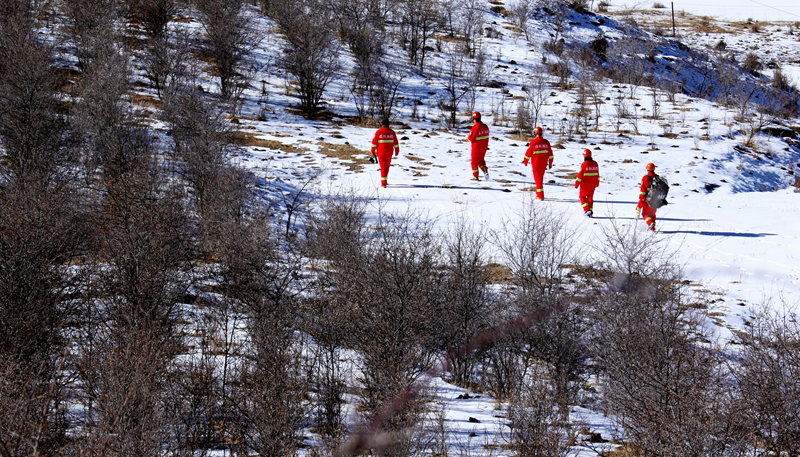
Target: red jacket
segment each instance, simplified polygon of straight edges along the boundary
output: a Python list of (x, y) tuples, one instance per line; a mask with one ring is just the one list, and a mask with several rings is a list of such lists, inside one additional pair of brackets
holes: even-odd
[(646, 198), (651, 189), (652, 183), (652, 178), (656, 176), (656, 173), (653, 171), (648, 171), (646, 175), (642, 177), (642, 182), (640, 187), (640, 191), (638, 207), (641, 208), (648, 206), (646, 202)]
[(553, 158), (553, 153), (549, 141), (540, 136), (536, 136), (530, 143), (529, 147), (525, 155), (525, 160), (531, 160), (534, 168), (544, 168), (546, 165), (552, 168)]
[(478, 152), (485, 153), (488, 148), (489, 138), (490, 133), (488, 126), (484, 123), (479, 121), (475, 122), (467, 139), (472, 143), (472, 150)]
[(575, 186), (581, 185), (587, 187), (597, 187), (599, 184), (599, 167), (598, 163), (590, 158), (588, 158), (581, 164), (581, 168), (578, 174)]
[(391, 155), (394, 150), (396, 156), (399, 152), (399, 143), (396, 135), (394, 131), (386, 126), (382, 126), (379, 130), (377, 130), (373, 139), (371, 147), (371, 152), (374, 156), (377, 152), (378, 155)]

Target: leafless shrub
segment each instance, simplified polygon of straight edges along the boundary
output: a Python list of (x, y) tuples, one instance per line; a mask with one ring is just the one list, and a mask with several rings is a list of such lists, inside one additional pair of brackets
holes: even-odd
[(161, 37), (167, 34), (169, 24), (178, 13), (178, 0), (124, 0), (123, 2), (127, 9), (126, 13), (130, 21), (142, 27), (149, 38), (154, 39)]
[(556, 56), (560, 56), (563, 54), (565, 46), (565, 41), (563, 38), (559, 39), (551, 38), (551, 39), (543, 43), (543, 49), (556, 55)]
[(40, 42), (34, 27), (36, 8), (32, 2), (16, 1), (0, 5), (0, 117), (0, 269), (0, 418), (0, 453), (11, 456), (61, 454), (67, 444), (69, 379), (64, 370), (71, 364), (66, 347), (69, 326), (74, 320), (77, 312), (74, 302), (66, 301), (71, 287), (80, 288), (80, 281), (65, 266), (86, 250), (87, 230), (76, 188), (74, 152), (67, 124), (58, 112), (58, 79), (52, 66), (52, 51)]
[(751, 52), (746, 55), (745, 59), (742, 64), (742, 68), (747, 71), (756, 76), (760, 75), (758, 72), (763, 69), (763, 65), (757, 55)]
[(191, 50), (189, 36), (180, 30), (175, 33), (165, 33), (151, 39), (146, 48), (146, 52), (143, 56), (145, 74), (152, 83), (159, 97), (163, 97), (165, 93), (176, 88), (181, 80), (187, 76), (189, 65), (188, 61)]
[(504, 223), (497, 235), (497, 244), (504, 256), (504, 262), (512, 271), (519, 287), (518, 291), (514, 292), (511, 307), (513, 313), (521, 315), (537, 310), (547, 309), (557, 305), (558, 310), (532, 324), (530, 328), (514, 337), (522, 343), (517, 350), (523, 366), (532, 366), (537, 363), (551, 367), (558, 400), (563, 405), (569, 404), (581, 382), (584, 370), (585, 350), (582, 342), (586, 329), (585, 314), (580, 307), (565, 304), (564, 280), (566, 273), (564, 266), (574, 261), (576, 245), (573, 232), (567, 230), (567, 218), (536, 205), (528, 205), (517, 220)]
[(175, 330), (178, 301), (187, 288), (184, 281), (192, 249), (188, 236), (188, 221), (182, 201), (185, 196), (176, 188), (168, 185), (164, 170), (156, 164), (152, 145), (136, 151), (136, 159), (104, 180), (103, 199), (94, 223), (102, 235), (98, 236), (93, 300), (85, 316), (79, 368), (86, 394), (85, 408), (90, 412), (82, 428), (81, 452), (104, 455), (157, 455), (168, 436), (162, 404), (166, 387), (162, 380), (167, 376), (171, 362), (181, 349), (182, 341)]
[(228, 156), (233, 147), (229, 133), (230, 127), (224, 116), (224, 109), (202, 94), (189, 87), (180, 87), (167, 94), (163, 116), (172, 129), (175, 157), (179, 161), (178, 172), (191, 184), (194, 191), (193, 197), (201, 213), (207, 213), (213, 198), (212, 194), (218, 187), (228, 166)]
[(0, 139), (2, 163), (0, 163), (0, 180), (48, 186), (56, 178), (62, 179), (72, 173), (71, 168), (75, 162), (74, 145), (64, 117), (59, 114), (59, 100), (57, 94), (60, 81), (55, 72), (51, 49), (39, 42), (31, 23), (23, 17), (18, 17), (13, 21), (9, 18), (9, 23), (3, 26), (0, 44)]
[(537, 297), (558, 296), (566, 272), (563, 266), (573, 262), (576, 248), (574, 233), (567, 229), (568, 217), (562, 214), (556, 214), (541, 205), (527, 204), (521, 211), (516, 219), (504, 221), (499, 231), (494, 234), (495, 241), (504, 257), (505, 263), (512, 271), (518, 284), (525, 292)]
[(617, 417), (637, 447), (647, 454), (677, 456), (695, 452), (707, 455), (723, 455), (736, 433), (730, 408), (731, 402), (726, 397), (728, 374), (719, 351), (712, 342), (704, 316), (696, 309), (685, 305), (691, 300), (680, 280), (680, 269), (672, 262), (663, 242), (640, 239), (641, 235), (633, 229), (626, 232), (615, 226), (606, 234), (603, 251), (608, 262), (608, 269), (616, 273), (595, 305), (594, 358), (605, 380), (604, 397), (606, 408)]
[[(488, 317), (493, 300), (489, 287), (489, 276), (486, 266), (487, 234), (485, 230), (474, 227), (463, 218), (453, 223), (444, 237), (444, 249), (446, 270), (443, 283), (444, 315), (440, 318), (448, 324), (442, 328), (441, 347), (446, 351), (467, 341), (489, 325)], [(452, 382), (468, 389), (475, 380), (476, 360), (474, 354), (467, 354), (450, 362), (451, 366)]]
[(200, 20), (205, 33), (203, 52), (213, 61), (220, 84), (220, 93), (223, 98), (230, 99), (235, 99), (241, 91), (249, 82), (250, 53), (260, 42), (263, 36), (254, 22), (254, 17), (246, 12), (248, 3), (243, 0), (194, 0), (200, 14)]
[[(530, 119), (531, 128), (538, 124), (542, 108), (546, 101), (551, 95), (550, 86), (545, 68), (541, 66), (536, 66), (528, 82), (524, 87), (525, 91), (526, 110), (525, 117)], [(532, 129), (524, 129), (528, 132)]]
[(517, 455), (527, 457), (566, 456), (575, 437), (575, 433), (569, 420), (558, 405), (556, 390), (549, 380), (547, 373), (542, 368), (530, 373), (520, 390), (512, 399), (509, 405), (508, 414), (511, 430), (510, 442)]
[(247, 338), (242, 349), (243, 359), (236, 365), (232, 376), (234, 380), (226, 392), (225, 417), (220, 425), (231, 450), (238, 453), (251, 451), (263, 455), (294, 454), (299, 443), (300, 424), (307, 413), (303, 400), (307, 391), (307, 373), (301, 360), (302, 344), (295, 335), (296, 317), (296, 296), (303, 291), (299, 283), (299, 276), (304, 264), (300, 253), (289, 244), (280, 243), (272, 228), (266, 208), (258, 203), (255, 193), (251, 193), (248, 202), (251, 209), (247, 217), (233, 218), (220, 224), (218, 231), (219, 282), (224, 285), (225, 295), (235, 301), (246, 317)]
[(308, 223), (307, 243), (310, 255), (314, 258), (323, 259), (334, 263), (336, 267), (343, 266), (357, 260), (366, 239), (366, 202), (353, 191), (346, 191), (341, 193), (331, 195), (324, 199), (319, 209), (312, 214)]
[(65, 336), (67, 327), (77, 313), (73, 303), (64, 303), (70, 286), (79, 286), (79, 282), (68, 274), (64, 266), (83, 251), (86, 236), (73, 188), (62, 184), (13, 182), (4, 184), (0, 190), (0, 269), (0, 414), (4, 418), (0, 423), (0, 443), (6, 455), (19, 456), (40, 452), (44, 455), (56, 455), (66, 445), (68, 378), (63, 371), (70, 361), (67, 357)]
[[(348, 229), (346, 246), (358, 247), (358, 252), (349, 248), (342, 254), (357, 255), (335, 261), (326, 279), (329, 292), (325, 296), (326, 302), (334, 309), (345, 306), (349, 317), (346, 332), (348, 344), (359, 350), (362, 356), (362, 381), (361, 401), (366, 421), (372, 420), (415, 380), (422, 374), (420, 367), (427, 366), (439, 345), (440, 320), (441, 306), (438, 293), (439, 274), (436, 270), (440, 249), (430, 223), (418, 219), (419, 214), (411, 213), (398, 215), (381, 213), (380, 219), (370, 237), (360, 226), (360, 204), (349, 199), (343, 203), (345, 211), (341, 213)], [(412, 448), (411, 433), (420, 419), (422, 411), (421, 399), (417, 398), (404, 403), (382, 426), (382, 432), (396, 435), (398, 447), (382, 451), (389, 455), (407, 455)]]
[(424, 71), (425, 58), (428, 52), (428, 42), (434, 35), (440, 22), (440, 11), (436, 1), (432, 0), (410, 0), (400, 3), (398, 12), (400, 20), (400, 39), (401, 45), (408, 55), (411, 64), (419, 67), (420, 71)]
[(118, 54), (111, 54), (96, 57), (87, 67), (77, 94), (78, 98), (72, 119), (74, 128), (81, 134), (83, 171), (87, 184), (93, 185), (93, 181), (99, 176), (109, 179), (115, 179), (143, 165), (140, 161), (145, 153), (153, 147), (149, 134), (138, 125), (136, 114), (132, 110), (126, 98), (130, 88), (129, 73), (126, 57)]
[(800, 391), (795, 376), (800, 368), (800, 327), (793, 315), (787, 312), (776, 312), (764, 307), (749, 320), (743, 332), (739, 334), (738, 342), (742, 345), (734, 370), (741, 390), (742, 412), (748, 424), (747, 432), (742, 434), (747, 444), (763, 450), (765, 455), (791, 455), (800, 453), (800, 429), (798, 423)]
[(508, 9), (509, 17), (514, 24), (525, 34), (525, 38), (529, 41), (531, 40), (531, 30), (529, 30), (528, 19), (533, 16), (535, 3), (531, 0), (517, 0), (510, 3)]
[(325, 89), (340, 69), (339, 55), (339, 44), (334, 33), (334, 23), (326, 8), (317, 0), (298, 0), (290, 2), (286, 2), (280, 6), (273, 6), (273, 15), (285, 36), (288, 44), (280, 61), (280, 66), (295, 78), (294, 90), (299, 98), (302, 111), (308, 117), (313, 117), (320, 110)]
[[(349, 303), (334, 296), (329, 297), (323, 294), (319, 299), (305, 300), (303, 310), (306, 331), (313, 337), (317, 345), (315, 373), (312, 379), (312, 391), (316, 396), (316, 427), (330, 449), (338, 448), (345, 435), (344, 396), (346, 386), (339, 358), (341, 350), (346, 344), (350, 323)], [(363, 247), (368, 235), (366, 224), (366, 202), (353, 191), (349, 190), (335, 193), (326, 197), (318, 209), (309, 218), (306, 237), (309, 256), (319, 261), (313, 268), (320, 270), (330, 269), (334, 271), (360, 262)], [(323, 290), (339, 286), (337, 275), (321, 275), (317, 287)]]
[(226, 340), (222, 347), (211, 343), (219, 334), (219, 326), (231, 323), (223, 319), (218, 323), (212, 320), (220, 316), (216, 311), (216, 306), (209, 304), (201, 315), (196, 315), (195, 328), (199, 334), (197, 352), (185, 355), (171, 364), (168, 374), (165, 378), (165, 391), (162, 405), (164, 410), (166, 428), (169, 434), (168, 449), (176, 455), (187, 456), (207, 455), (209, 451), (224, 445), (224, 431), (218, 426), (223, 423), (225, 416), (223, 410), (225, 387), (230, 378), (226, 369), (231, 354)]
[(444, 87), (444, 94), (439, 102), (439, 107), (447, 114), (447, 125), (451, 128), (457, 128), (457, 115), (459, 111), (459, 107), (465, 97), (469, 91), (469, 85), (464, 77), (468, 63), (466, 57), (451, 48), (447, 54), (445, 62), (439, 71), (441, 80)]
[(112, 54), (117, 46), (118, 30), (121, 12), (117, 0), (64, 0), (64, 6), (69, 26), (66, 30), (76, 47), (76, 53), (78, 60), (78, 66), (83, 69), (95, 58)]
[(483, 33), (484, 27), (484, 12), (485, 4), (479, 0), (463, 0), (459, 3), (461, 7), (457, 9), (458, 13), (458, 34), (463, 37), (460, 52), (469, 57), (474, 59), (479, 51), (480, 45), (479, 39)]
[(548, 73), (558, 78), (558, 86), (561, 90), (565, 90), (569, 89), (570, 83), (570, 78), (572, 73), (567, 62), (561, 60), (547, 65)]
[[(520, 391), (528, 370), (530, 361), (520, 353), (525, 343), (518, 334), (501, 336), (490, 343), (483, 346), (479, 349), (478, 354), (482, 363), (479, 372), (480, 385), (484, 387), (493, 397), (502, 400), (507, 400)], [(503, 301), (502, 304), (508, 304), (508, 301)]]
[(516, 127), (519, 132), (531, 132), (536, 125), (533, 121), (533, 117), (531, 114), (532, 110), (532, 105), (528, 99), (525, 99), (517, 101), (517, 111), (515, 121)]

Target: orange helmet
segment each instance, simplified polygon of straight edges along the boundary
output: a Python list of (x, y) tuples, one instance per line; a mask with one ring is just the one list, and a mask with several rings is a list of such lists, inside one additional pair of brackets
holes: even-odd
[(592, 155), (591, 150), (587, 149), (584, 149), (583, 154), (584, 157), (587, 158), (591, 158)]
[(648, 163), (646, 166), (646, 170), (649, 171), (654, 171), (656, 167), (653, 163)]
[(474, 113), (473, 111), (472, 118), (475, 119), (480, 119), (481, 117), (481, 113), (477, 111), (475, 111)]
[(534, 136), (535, 135), (542, 135), (543, 131), (541, 127), (537, 126), (533, 129)]

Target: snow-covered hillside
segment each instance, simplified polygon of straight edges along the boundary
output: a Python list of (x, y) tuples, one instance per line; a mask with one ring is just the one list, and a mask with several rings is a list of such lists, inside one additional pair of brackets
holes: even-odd
[[(513, 431), (539, 432), (523, 420), (511, 431), (515, 404), (526, 413), (538, 407), (560, 448), (575, 456), (600, 457), (646, 436), (622, 421), (622, 384), (639, 382), (639, 353), (650, 352), (657, 394), (696, 412), (728, 396), (738, 364), (729, 362), (748, 350), (755, 314), (771, 308), (795, 324), (800, 305), (800, 96), (800, 26), (751, 13), (752, 0), (718, 20), (677, 4), (674, 29), (669, 4), (631, 5), (603, 2), (467, 0), (403, 1), (370, 18), (373, 34), (358, 35), (342, 16), (348, 1), (299, 2), (210, 0), (176, 1), (62, 0), (7, 3), (0, 11), (0, 107), (0, 145), (0, 186), (1, 218), (0, 311), (11, 358), (0, 365), (0, 411), (21, 411), (26, 420), (0, 419), (0, 437), (49, 432), (19, 447), (32, 449), (52, 437), (54, 455), (71, 448), (81, 455), (266, 455), (323, 456), (389, 407), (415, 409), (375, 436), (395, 442), (424, 418), (425, 456), (518, 456)], [(318, 109), (299, 102), (300, 71), (292, 60), (292, 39), (318, 33), (324, 58), (313, 62), (327, 83)], [(435, 15), (438, 29), (411, 54), (407, 16), (418, 5), (456, 8), (472, 34), (447, 29), (446, 13)], [(651, 163), (672, 188), (651, 232), (636, 211), (645, 167)], [(522, 162), (535, 125), (553, 145), (553, 165), (544, 176), (544, 199), (536, 199), (531, 167)], [(378, 165), (369, 161), (373, 137), (386, 108), (400, 144), (383, 188)], [(528, 263), (512, 271), (513, 249), (543, 234), (561, 236), (550, 247), (547, 273)], [(469, 132), (475, 110), (489, 126), (488, 175), (471, 176)], [(600, 181), (591, 218), (583, 212), (575, 184), (587, 148), (599, 164)], [(459, 229), (483, 238), (468, 275), (450, 264), (448, 236)], [(709, 430), (663, 423), (673, 404), (639, 407), (668, 436), (658, 444), (670, 447), (674, 429), (730, 442)], [(610, 266), (621, 251), (653, 259), (671, 273), (654, 277)], [(212, 41), (229, 31), (238, 38), (239, 61), (226, 67)], [(741, 387), (720, 421), (703, 420), (716, 412), (700, 411), (692, 421), (722, 425), (748, 407)], [(357, 202), (341, 225), (319, 216), (340, 201)], [(752, 419), (739, 446), (762, 447), (764, 425)], [(555, 224), (537, 232), (514, 225), (534, 214)], [(382, 280), (389, 270), (400, 279), (416, 274), (422, 287)], [(160, 4), (170, 10), (152, 23), (138, 14)], [(397, 261), (417, 231), (425, 247)], [(689, 361), (690, 369), (671, 377), (658, 370)], [(458, 354), (476, 354), (458, 379)], [(414, 216), (393, 235), (393, 214)], [(360, 61), (356, 45), (382, 49)], [(410, 382), (415, 401), (396, 396)], [(628, 371), (614, 378), (611, 370), (630, 361)], [(771, 7), (792, 16), (794, 3)], [(365, 115), (368, 95), (380, 107)], [(29, 357), (28, 341), (44, 335)]]
[[(611, 226), (629, 228), (669, 243), (695, 291), (716, 297), (707, 313), (713, 317), (723, 341), (746, 324), (750, 314), (762, 304), (794, 310), (800, 303), (800, 198), (797, 174), (800, 170), (800, 142), (758, 132), (749, 147), (744, 147), (749, 127), (735, 112), (709, 100), (603, 80), (597, 95), (598, 124), (584, 134), (575, 133), (570, 123), (578, 95), (576, 90), (558, 90), (555, 76), (546, 77), (554, 85), (542, 109), (540, 124), (555, 147), (554, 167), (545, 174), (545, 202), (534, 201), (531, 168), (521, 165), (529, 137), (519, 134), (510, 119), (532, 78), (543, 77), (534, 68), (553, 57), (542, 45), (556, 34), (548, 23), (537, 24), (530, 42), (498, 14), (486, 10), (486, 27), (498, 32), (480, 40), (491, 71), (489, 79), (502, 85), (480, 88), (474, 109), (480, 111), (492, 131), (487, 158), (491, 179), (470, 180), (470, 146), (464, 139), (471, 125), (468, 110), (459, 114), (460, 128), (448, 130), (435, 101), (444, 88), (435, 75), (446, 65), (445, 53), (434, 52), (424, 74), (410, 69), (400, 88), (399, 104), (391, 120), (400, 140), (400, 156), (394, 159), (386, 188), (380, 188), (378, 165), (365, 163), (375, 128), (352, 125), (355, 109), (345, 83), (334, 83), (326, 92), (329, 121), (307, 121), (286, 110), (296, 101), (285, 94), (283, 77), (261, 73), (270, 97), (264, 112), (257, 104), (258, 94), (253, 90), (240, 118), (241, 126), (262, 139), (277, 142), (251, 146), (239, 160), (262, 178), (266, 190), (291, 193), (322, 169), (308, 198), (349, 188), (371, 199), (373, 210), (403, 211), (410, 207), (423, 210), (444, 229), (454, 218), (463, 216), (490, 230), (500, 230), (504, 221), (513, 220), (526, 205), (540, 205), (567, 216), (589, 265), (599, 242)], [(721, 41), (742, 60), (747, 53), (755, 52), (766, 62), (774, 58), (796, 82), (800, 63), (799, 29), (789, 24), (762, 24), (759, 31), (743, 22), (736, 24), (705, 19), (707, 29), (695, 27), (696, 18), (681, 12), (678, 40), (692, 48), (706, 52)], [(474, 447), (491, 442), (504, 427), (502, 418), (492, 418), (493, 407), (486, 397), (455, 401), (464, 391), (437, 380), (439, 398), (445, 399), (454, 442), (475, 431)], [(627, 39), (616, 26), (623, 23), (620, 10), (646, 28), (666, 18), (667, 9), (641, 11), (615, 8), (598, 26), (599, 16), (574, 16), (562, 36), (569, 40), (589, 42), (601, 34), (613, 39)], [(658, 211), (658, 232), (649, 235), (643, 221), (634, 218), (640, 180), (649, 161), (671, 183), (670, 204)], [(595, 195), (594, 219), (583, 217), (574, 183), (584, 148), (591, 149), (600, 166), (601, 184)], [(577, 407), (572, 418), (605, 437), (615, 435), (606, 418)], [(350, 158), (334, 154), (330, 145), (348, 145), (361, 151)], [(576, 455), (597, 455), (601, 447), (575, 447)], [(403, 62), (402, 50), (391, 48), (391, 59)], [(262, 53), (278, 48), (270, 41), (261, 47)], [(618, 115), (621, 102), (630, 110), (627, 116)], [(798, 118), (786, 122), (797, 131)], [(266, 111), (266, 121), (256, 118)]]
[[(573, 215), (574, 228), (589, 247), (608, 224), (636, 224), (644, 230), (643, 222), (632, 219), (645, 164), (652, 161), (671, 184), (670, 205), (658, 211), (659, 231), (655, 236), (668, 238), (683, 258), (689, 278), (721, 296), (718, 305), (732, 326), (738, 326), (747, 306), (769, 299), (791, 305), (798, 303), (797, 286), (800, 279), (800, 247), (797, 229), (800, 200), (795, 183), (800, 153), (793, 140), (758, 133), (753, 148), (743, 148), (747, 126), (735, 120), (736, 113), (710, 101), (678, 94), (671, 103), (666, 93), (627, 85), (607, 82), (602, 87), (599, 124), (585, 135), (570, 133), (567, 119), (576, 99), (575, 91), (553, 89), (541, 112), (545, 136), (556, 146), (554, 167), (546, 175), (546, 202), (536, 202)], [(375, 128), (354, 127), (347, 118), (355, 112), (345, 87), (338, 85), (327, 90), (332, 121), (306, 121), (284, 110), (295, 101), (281, 93), (282, 79), (271, 78), (267, 121), (255, 121), (258, 107), (254, 102), (244, 108), (242, 124), (259, 137), (299, 148), (301, 153), (254, 147), (241, 160), (266, 178), (267, 186), (291, 185), (316, 168), (325, 170), (316, 189), (322, 193), (337, 187), (352, 187), (397, 210), (409, 205), (425, 208), (444, 225), (453, 214), (466, 213), (477, 222), (496, 229), (502, 220), (513, 217), (520, 207), (531, 204), (532, 171), (521, 164), (528, 143), (501, 114), (513, 111), (525, 85), (546, 53), (535, 41), (548, 38), (544, 32), (530, 44), (520, 35), (506, 30), (501, 38), (483, 39), (483, 48), (489, 53), (493, 79), (506, 83), (502, 89), (481, 88), (475, 107), (492, 129), (487, 161), (492, 179), (470, 182), (469, 145), (464, 139), (471, 124), (468, 113), (460, 114), (461, 128), (445, 129), (434, 100), (442, 85), (428, 75), (411, 73), (401, 86), (401, 105), (392, 120), (400, 141), (400, 156), (393, 161), (387, 189), (380, 189), (377, 165), (348, 166), (351, 162), (318, 152), (324, 143), (349, 144), (363, 152), (355, 158), (366, 159)], [(585, 148), (591, 149), (600, 164), (601, 185), (596, 194), (595, 219), (583, 219), (573, 184)], [(618, 119), (615, 106), (623, 96), (638, 113), (637, 119)], [(796, 36), (766, 42), (761, 46), (775, 45), (775, 51), (762, 48), (766, 55), (777, 53)], [(487, 23), (505, 31), (501, 17), (487, 13)], [(444, 62), (434, 53), (430, 73)], [(653, 100), (657, 102), (658, 119), (652, 120)], [(413, 107), (414, 98), (422, 100), (423, 106)], [(414, 109), (420, 119), (411, 119)], [(577, 34), (586, 30), (576, 25)], [(394, 49), (397, 61), (403, 57)], [(702, 46), (700, 38), (693, 45)]]

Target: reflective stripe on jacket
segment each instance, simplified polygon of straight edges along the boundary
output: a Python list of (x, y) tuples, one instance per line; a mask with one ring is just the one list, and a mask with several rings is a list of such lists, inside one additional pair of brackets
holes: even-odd
[(543, 166), (548, 164), (552, 167), (553, 153), (549, 141), (540, 136), (536, 136), (530, 143), (528, 150), (526, 151), (525, 158), (531, 160), (534, 165)]
[(387, 127), (383, 126), (378, 130), (377, 130), (372, 141), (371, 150), (371, 154), (391, 154), (392, 152), (399, 153), (399, 143), (396, 135), (394, 131)]
[(472, 149), (481, 152), (485, 152), (488, 147), (490, 131), (487, 125), (482, 122), (475, 122), (467, 139), (472, 143)]
[(581, 169), (578, 174), (577, 178), (577, 182), (583, 186), (596, 187), (599, 185), (599, 166), (597, 162), (591, 159), (586, 159), (581, 165)]

